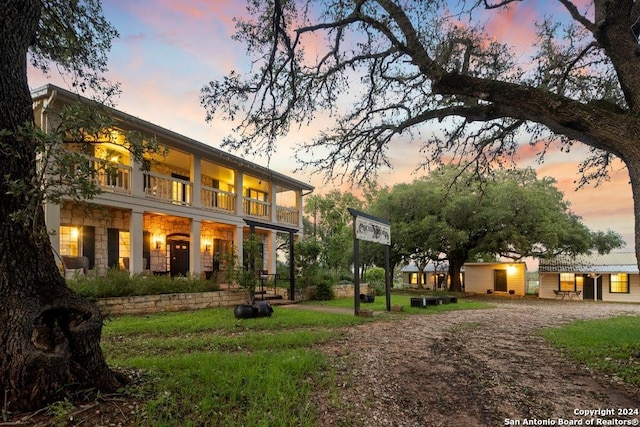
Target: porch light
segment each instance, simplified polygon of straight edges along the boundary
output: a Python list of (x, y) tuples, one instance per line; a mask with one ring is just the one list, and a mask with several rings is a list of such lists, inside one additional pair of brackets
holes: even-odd
[(156, 250), (160, 250), (162, 245), (162, 240), (163, 242), (162, 236), (158, 235), (156, 235), (155, 237), (154, 235), (155, 248)]
[(508, 274), (514, 274), (518, 271), (517, 270), (516, 266), (510, 265), (508, 267), (507, 265), (507, 270)]

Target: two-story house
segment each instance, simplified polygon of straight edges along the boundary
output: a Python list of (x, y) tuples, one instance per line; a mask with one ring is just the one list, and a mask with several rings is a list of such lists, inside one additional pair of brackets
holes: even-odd
[[(150, 171), (144, 171), (131, 158), (128, 151), (111, 142), (94, 144), (89, 152), (82, 152), (88, 162), (104, 161), (106, 155), (113, 164), (108, 173), (97, 171), (94, 179), (103, 191), (90, 201), (63, 200), (61, 204), (45, 204), (46, 221), (54, 252), (61, 257), (87, 257), (90, 268), (102, 273), (113, 267), (127, 269), (132, 273), (148, 272), (173, 275), (210, 274), (219, 270), (224, 253), (231, 251), (241, 256), (244, 242), (253, 231), (263, 246), (263, 269), (275, 274), (276, 264), (276, 233), (285, 232), (292, 236), (301, 234), (303, 196), (311, 192), (313, 186), (117, 110), (109, 109), (119, 129), (111, 138), (123, 137), (119, 132), (135, 131), (155, 137), (166, 153), (153, 155)], [(90, 101), (71, 92), (52, 85), (47, 85), (32, 91), (33, 105), (37, 125), (46, 131), (52, 126), (51, 112), (65, 104)]]

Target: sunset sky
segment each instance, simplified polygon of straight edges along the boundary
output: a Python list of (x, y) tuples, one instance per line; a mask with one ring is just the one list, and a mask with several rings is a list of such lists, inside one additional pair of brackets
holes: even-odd
[[(203, 0), (184, 1), (160, 0), (105, 0), (103, 5), (106, 16), (121, 34), (110, 54), (110, 79), (121, 82), (123, 91), (117, 105), (120, 110), (218, 148), (222, 138), (230, 133), (231, 125), (227, 122), (205, 123), (205, 110), (199, 104), (199, 91), (208, 81), (221, 78), (233, 69), (246, 73), (249, 64), (244, 47), (230, 39), (234, 31), (233, 17), (245, 13), (245, 2), (240, 0), (217, 1)], [(622, 234), (627, 243), (625, 250), (633, 250), (633, 216), (631, 192), (626, 170), (619, 165), (609, 181), (596, 188), (591, 187), (575, 191), (579, 162), (586, 149), (577, 147), (567, 154), (555, 150), (546, 156), (544, 165), (535, 163), (536, 150), (524, 144), (518, 166), (534, 166), (540, 176), (551, 176), (557, 179), (559, 188), (564, 192), (575, 213), (581, 216), (588, 227), (598, 230), (610, 229)], [(523, 55), (527, 55), (534, 32), (531, 22), (543, 14), (567, 14), (555, 0), (527, 0), (508, 11), (495, 16), (487, 28), (496, 36), (509, 37)], [(380, 172), (379, 183), (388, 185), (412, 180), (418, 176), (413, 172), (417, 164), (418, 140), (411, 143), (396, 141), (390, 151), (394, 169)], [(279, 172), (292, 175), (294, 167), (291, 155), (291, 143), (314, 136), (318, 130), (329, 126), (330, 122), (320, 120), (311, 127), (302, 129), (283, 142), (268, 166)], [(68, 84), (54, 73), (48, 78), (31, 69), (28, 81), (32, 89), (50, 82), (68, 89)], [(323, 184), (320, 177), (297, 174), (295, 178), (316, 185), (317, 192), (324, 192), (334, 187)], [(267, 159), (251, 158), (254, 162), (267, 166)]]

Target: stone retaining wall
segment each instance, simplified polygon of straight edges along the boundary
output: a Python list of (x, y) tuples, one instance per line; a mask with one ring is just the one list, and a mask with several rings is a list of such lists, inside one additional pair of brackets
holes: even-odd
[[(97, 301), (97, 305), (103, 314), (118, 315), (143, 314), (194, 310), (207, 308), (232, 307), (238, 304), (246, 303), (246, 292), (242, 290), (226, 290), (210, 292), (165, 294), (157, 295), (102, 298)], [(335, 285), (333, 289), (336, 297), (353, 297), (353, 285)], [(288, 298), (288, 289), (277, 288), (277, 293), (282, 295), (284, 300)], [(367, 284), (360, 284), (360, 293), (367, 293), (368, 289)], [(261, 297), (257, 296), (257, 301)]]
[(191, 293), (185, 293), (139, 296), (102, 298), (97, 301), (97, 304), (103, 314), (119, 315), (132, 314), (144, 314), (161, 312), (182, 311), (210, 308), (225, 307), (229, 307), (246, 302), (246, 292), (243, 290), (226, 290), (222, 291)]

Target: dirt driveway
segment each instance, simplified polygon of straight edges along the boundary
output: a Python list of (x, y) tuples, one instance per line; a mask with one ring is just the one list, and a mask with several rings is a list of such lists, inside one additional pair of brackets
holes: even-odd
[(470, 426), (539, 425), (620, 425), (607, 423), (611, 418), (624, 419), (631, 424), (631, 417), (597, 415), (577, 416), (575, 410), (640, 408), (640, 392), (622, 385), (613, 378), (604, 378), (584, 367), (566, 360), (537, 333), (540, 328), (561, 325), (577, 319), (604, 318), (624, 314), (640, 315), (640, 305), (521, 299), (486, 299), (497, 306), (493, 309), (461, 311), (425, 316), (410, 316), (391, 322), (376, 322), (349, 329), (341, 340), (323, 348), (339, 368), (339, 395), (317, 397), (317, 403), (322, 409), (322, 426)]

